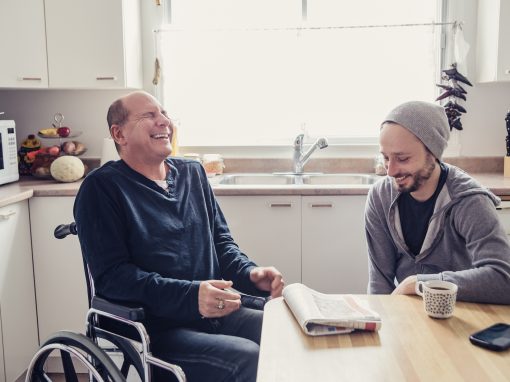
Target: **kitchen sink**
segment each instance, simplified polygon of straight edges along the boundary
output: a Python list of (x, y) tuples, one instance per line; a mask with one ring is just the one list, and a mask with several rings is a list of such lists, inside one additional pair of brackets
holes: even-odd
[(313, 173), (296, 174), (290, 173), (240, 173), (236, 174), (226, 174), (219, 180), (217, 184), (222, 185), (258, 185), (262, 186), (267, 185), (342, 185), (344, 186), (370, 185), (376, 182), (381, 177), (374, 174), (360, 174), (338, 173), (333, 174)]

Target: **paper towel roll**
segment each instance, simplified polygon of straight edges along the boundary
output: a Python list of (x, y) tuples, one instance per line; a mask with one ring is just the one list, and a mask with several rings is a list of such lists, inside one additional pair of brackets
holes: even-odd
[(116, 149), (114, 140), (111, 138), (104, 138), (102, 147), (102, 151), (100, 164), (101, 166), (105, 163), (111, 160), (115, 161), (120, 159), (120, 158)]

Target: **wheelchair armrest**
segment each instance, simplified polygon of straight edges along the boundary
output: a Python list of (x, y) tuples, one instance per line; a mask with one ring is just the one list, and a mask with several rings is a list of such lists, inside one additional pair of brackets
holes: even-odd
[(98, 310), (102, 311), (133, 321), (142, 321), (145, 317), (144, 308), (140, 307), (130, 307), (111, 302), (100, 297), (94, 296), (91, 302), (91, 307)]

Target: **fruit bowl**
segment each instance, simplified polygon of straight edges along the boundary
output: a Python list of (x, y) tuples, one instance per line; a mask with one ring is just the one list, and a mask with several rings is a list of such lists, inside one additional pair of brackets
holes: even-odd
[(40, 132), (40, 131), (36, 134), (41, 138), (46, 139), (65, 139), (74, 138), (79, 136), (83, 133), (80, 131), (71, 131), (71, 132), (68, 136), (64, 137), (59, 136), (58, 134), (56, 135), (45, 135)]
[(78, 156), (82, 154), (87, 151), (87, 149), (83, 143), (76, 141), (66, 141), (61, 144), (61, 154), (64, 155)]

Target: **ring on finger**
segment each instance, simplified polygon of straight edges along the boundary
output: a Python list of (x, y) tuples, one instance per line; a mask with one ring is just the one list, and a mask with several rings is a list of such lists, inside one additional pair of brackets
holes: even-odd
[(216, 309), (223, 310), (225, 308), (225, 304), (223, 299), (219, 299), (218, 303), (216, 307), (218, 308)]

